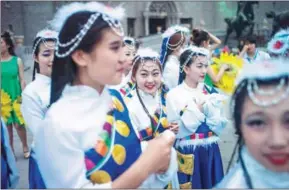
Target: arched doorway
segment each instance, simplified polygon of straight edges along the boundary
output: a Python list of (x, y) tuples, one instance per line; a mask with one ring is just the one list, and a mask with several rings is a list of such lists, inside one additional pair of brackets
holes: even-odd
[(156, 34), (166, 30), (166, 28), (173, 24), (178, 24), (180, 19), (180, 14), (178, 8), (174, 2), (172, 1), (167, 2), (163, 1), (153, 1), (148, 4), (145, 11), (144, 10), (145, 24), (145, 34), (147, 35)]

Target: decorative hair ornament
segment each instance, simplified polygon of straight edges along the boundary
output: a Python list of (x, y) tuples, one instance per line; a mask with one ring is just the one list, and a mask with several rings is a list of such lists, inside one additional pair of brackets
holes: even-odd
[[(276, 97), (276, 94), (281, 91), (285, 84), (285, 79), (289, 77), (289, 64), (288, 66), (289, 60), (287, 59), (278, 59), (272, 59), (255, 62), (254, 64), (245, 64), (238, 80), (238, 84), (242, 83), (244, 80), (248, 80), (247, 85), (247, 89), (249, 96), (253, 103), (261, 107), (267, 107), (278, 104), (281, 101), (288, 97), (289, 93), (289, 83), (285, 90), (280, 96)], [(279, 84), (277, 85), (275, 89), (265, 90), (260, 88), (257, 83), (257, 80), (263, 80), (263, 81), (275, 79), (280, 78)], [(269, 101), (260, 100), (256, 97), (256, 93), (260, 96), (271, 97)]]
[(267, 48), (269, 52), (274, 54), (286, 57), (289, 57), (289, 28), (285, 29), (283, 29), (276, 33), (269, 43), (268, 44)]
[(179, 32), (181, 33), (181, 39), (175, 44), (170, 44), (168, 39), (167, 44), (167, 48), (171, 50), (174, 50), (178, 48), (185, 40), (185, 35), (189, 33), (189, 29), (185, 27), (178, 25), (174, 25), (176, 26), (173, 26), (167, 29), (162, 36), (164, 38), (169, 38), (173, 36), (175, 34)]
[(209, 55), (209, 50), (208, 50), (205, 48), (194, 46), (190, 46), (188, 47), (184, 49), (183, 49), (182, 53), (188, 50), (192, 51), (191, 52), (191, 53), (187, 58), (180, 70), (180, 74), (181, 73), (183, 72), (185, 67), (189, 62), (192, 58), (194, 56), (204, 56), (208, 57)]
[(188, 28), (187, 27), (179, 26), (181, 25), (176, 25), (174, 26), (169, 27), (164, 33), (163, 32), (162, 38), (170, 37), (176, 33), (181, 31), (182, 33), (187, 34), (190, 32)]
[(125, 36), (123, 40), (124, 45), (127, 47), (129, 48), (127, 49), (134, 50), (135, 49), (136, 43), (134, 39), (134, 38), (126, 36)]
[[(50, 23), (53, 29), (59, 32), (61, 31), (65, 23), (69, 17), (78, 12), (91, 12), (93, 13), (88, 20), (86, 24), (84, 24), (82, 28), (76, 36), (69, 41), (65, 42), (61, 42), (58, 38), (57, 44), (56, 55), (62, 58), (68, 56), (80, 43), (83, 38), (92, 26), (97, 19), (97, 18), (102, 17), (103, 20), (108, 23), (108, 24), (117, 35), (121, 36), (125, 35), (120, 21), (124, 16), (124, 10), (122, 7), (112, 8), (100, 3), (96, 2), (89, 2), (87, 3), (73, 3), (66, 5), (59, 9), (54, 18)], [(63, 53), (59, 53), (59, 47), (68, 47), (71, 46), (67, 52)]]
[[(185, 42), (185, 35), (188, 35), (189, 33), (189, 29), (185, 27), (179, 25), (175, 25), (168, 28), (162, 35), (162, 40), (161, 53), (161, 57), (160, 59), (162, 64), (165, 64), (163, 63), (166, 56), (167, 52), (168, 49), (173, 50), (177, 49), (179, 46), (180, 45)], [(175, 44), (171, 44), (169, 43), (170, 37), (179, 32), (180, 32), (181, 36), (181, 37), (180, 41)]]
[(140, 48), (137, 53), (136, 56), (135, 60), (133, 64), (134, 65), (136, 61), (138, 61), (140, 59), (142, 64), (144, 64), (146, 58), (147, 59), (152, 59), (154, 63), (155, 62), (160, 62), (159, 55), (158, 53), (150, 48)]
[(58, 33), (52, 30), (46, 29), (39, 31), (34, 39), (39, 38), (37, 42), (35, 44), (33, 48), (32, 54), (34, 55), (37, 47), (40, 42), (43, 42), (45, 46), (49, 49), (55, 49), (55, 45), (50, 46), (52, 45), (47, 44), (46, 40), (49, 39), (55, 39), (55, 41), (57, 41)]

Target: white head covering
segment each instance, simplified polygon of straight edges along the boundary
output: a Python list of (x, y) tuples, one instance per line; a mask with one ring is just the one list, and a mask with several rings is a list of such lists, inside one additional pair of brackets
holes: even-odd
[(276, 33), (274, 36), (268, 44), (267, 48), (269, 53), (282, 56), (286, 56), (289, 57), (289, 28), (285, 29), (283, 29)]
[(44, 30), (39, 31), (36, 36), (35, 39), (39, 38), (37, 42), (34, 44), (32, 54), (35, 54), (36, 49), (40, 42), (43, 42), (46, 47), (50, 49), (55, 49), (55, 45), (51, 46), (49, 46), (46, 42), (47, 39), (51, 39), (56, 41), (58, 36), (58, 33), (52, 30), (46, 29), (42, 29)]
[[(262, 107), (266, 107), (278, 104), (281, 101), (287, 98), (289, 94), (289, 82), (284, 92), (280, 96), (276, 97), (277, 92), (278, 92), (285, 86), (286, 80), (289, 76), (289, 59), (278, 58), (280, 59), (273, 59), (258, 61), (252, 64), (245, 64), (237, 80), (238, 87), (236, 93), (238, 93), (238, 90), (243, 88), (245, 83), (243, 83), (244, 80), (248, 80), (247, 84), (247, 88), (248, 94), (253, 103), (257, 105)], [(258, 85), (256, 80), (266, 81), (274, 79), (280, 79), (279, 83), (275, 89), (271, 90), (267, 90), (261, 89)], [(269, 101), (257, 99), (256, 94), (267, 97), (271, 97)], [(234, 96), (233, 101), (234, 103)]]
[[(122, 7), (112, 8), (104, 5), (104, 4), (96, 2), (88, 2), (80, 3), (71, 3), (60, 8), (57, 12), (54, 18), (50, 23), (53, 29), (59, 32), (61, 31), (69, 17), (79, 12), (90, 12), (92, 13), (85, 24), (81, 28), (78, 34), (75, 35), (75, 37), (68, 41), (64, 42), (60, 41), (63, 39), (58, 38), (56, 53), (57, 57), (63, 58), (71, 54), (79, 44), (98, 18), (101, 17), (111, 28), (117, 35), (123, 36), (124, 32), (120, 21), (124, 16), (124, 10)], [(69, 49), (61, 53), (59, 51), (60, 47)]]

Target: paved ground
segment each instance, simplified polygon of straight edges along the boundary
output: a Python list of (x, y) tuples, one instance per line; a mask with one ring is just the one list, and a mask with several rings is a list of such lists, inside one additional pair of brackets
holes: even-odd
[[(230, 123), (224, 131), (221, 137), (220, 148), (223, 160), (224, 171), (225, 170), (226, 171), (227, 166), (233, 150), (236, 140), (236, 136), (234, 135), (234, 131), (231, 124)], [(21, 188), (20, 189), (29, 187), (28, 182), (28, 160), (24, 159), (22, 151), (22, 148), (20, 140), (15, 130), (14, 131), (14, 144), (16, 153), (17, 161), (17, 165), (20, 172), (20, 182), (17, 188)], [(28, 59), (30, 61), (26, 61), (26, 64), (30, 66), (29, 70), (25, 71), (25, 79), (28, 84), (31, 80), (32, 76), (33, 61)], [(32, 141), (32, 137), (30, 132), (28, 132), (28, 141), (30, 145)]]

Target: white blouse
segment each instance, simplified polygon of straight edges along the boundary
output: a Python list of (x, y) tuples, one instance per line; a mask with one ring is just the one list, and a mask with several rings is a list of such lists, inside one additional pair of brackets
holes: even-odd
[[(203, 121), (204, 122), (206, 119), (206, 123), (213, 132), (219, 135), (227, 123), (227, 119), (224, 117), (223, 108), (223, 101), (227, 98), (222, 95), (218, 94), (210, 94), (206, 95), (198, 88), (192, 88), (188, 86), (185, 82), (168, 92), (166, 102), (168, 121), (171, 122), (177, 122), (179, 125), (179, 131), (176, 138), (182, 138), (190, 135), (196, 132), (196, 131)], [(199, 104), (205, 102), (203, 106), (203, 113), (199, 110), (195, 101)], [(205, 143), (205, 140), (198, 139), (200, 144)], [(218, 140), (216, 137), (210, 137), (207, 139)], [(181, 111), (185, 108), (182, 116), (180, 116)], [(197, 141), (191, 140), (195, 143)]]
[[(135, 94), (128, 103), (127, 105), (129, 112), (130, 118), (133, 125), (138, 131), (140, 131), (147, 128), (147, 127), (151, 125), (151, 123), (150, 118), (149, 118), (144, 110), (143, 106), (142, 106), (138, 97), (135, 92)], [(139, 90), (140, 95), (147, 109), (152, 116), (159, 107), (160, 109), (161, 103), (161, 99), (158, 91), (155, 96), (146, 93), (141, 90)]]
[[(50, 94), (51, 78), (41, 74), (36, 74), (35, 79), (35, 80), (28, 84), (22, 93), (22, 98), (21, 111), (24, 118), (25, 122), (35, 138), (37, 138), (37, 130), (44, 118), (49, 105), (50, 99)], [(34, 143), (32, 143), (32, 147), (34, 147)]]
[[(288, 189), (289, 187), (289, 172), (274, 172), (266, 168), (253, 158), (249, 152), (246, 147), (244, 147), (241, 153), (244, 161), (244, 165), (245, 165), (249, 175), (250, 176), (253, 188), (262, 188), (266, 189), (273, 188)], [(237, 189), (241, 188), (246, 189), (248, 188), (244, 177), (244, 173), (240, 163), (237, 163), (229, 172), (223, 179), (219, 184), (217, 184), (215, 188), (219, 188), (226, 189), (228, 188)]]
[[(127, 105), (129, 112), (130, 118), (133, 126), (137, 132), (138, 137), (139, 137), (139, 135), (138, 131), (148, 128), (151, 124), (150, 118), (149, 118), (144, 110), (144, 109), (140, 102), (138, 97), (135, 92), (135, 94), (131, 99)], [(151, 183), (150, 187), (153, 188), (163, 188), (170, 182), (172, 182), (172, 187), (175, 188), (179, 188), (179, 183), (177, 177), (177, 173), (178, 167), (177, 163), (176, 152), (174, 148), (172, 147), (171, 159), (169, 168), (167, 172), (163, 175), (156, 175), (154, 182), (154, 183), (149, 182)], [(139, 89), (139, 93), (150, 115), (153, 115), (157, 109), (161, 108), (162, 104), (161, 99), (161, 97), (158, 91), (157, 92), (154, 97), (151, 95), (146, 93)], [(144, 149), (147, 145), (147, 141), (142, 141), (142, 145)]]
[(167, 60), (165, 68), (163, 74), (163, 82), (167, 85), (170, 90), (178, 85), (179, 75), (179, 60), (177, 56), (173, 55), (169, 55)]

